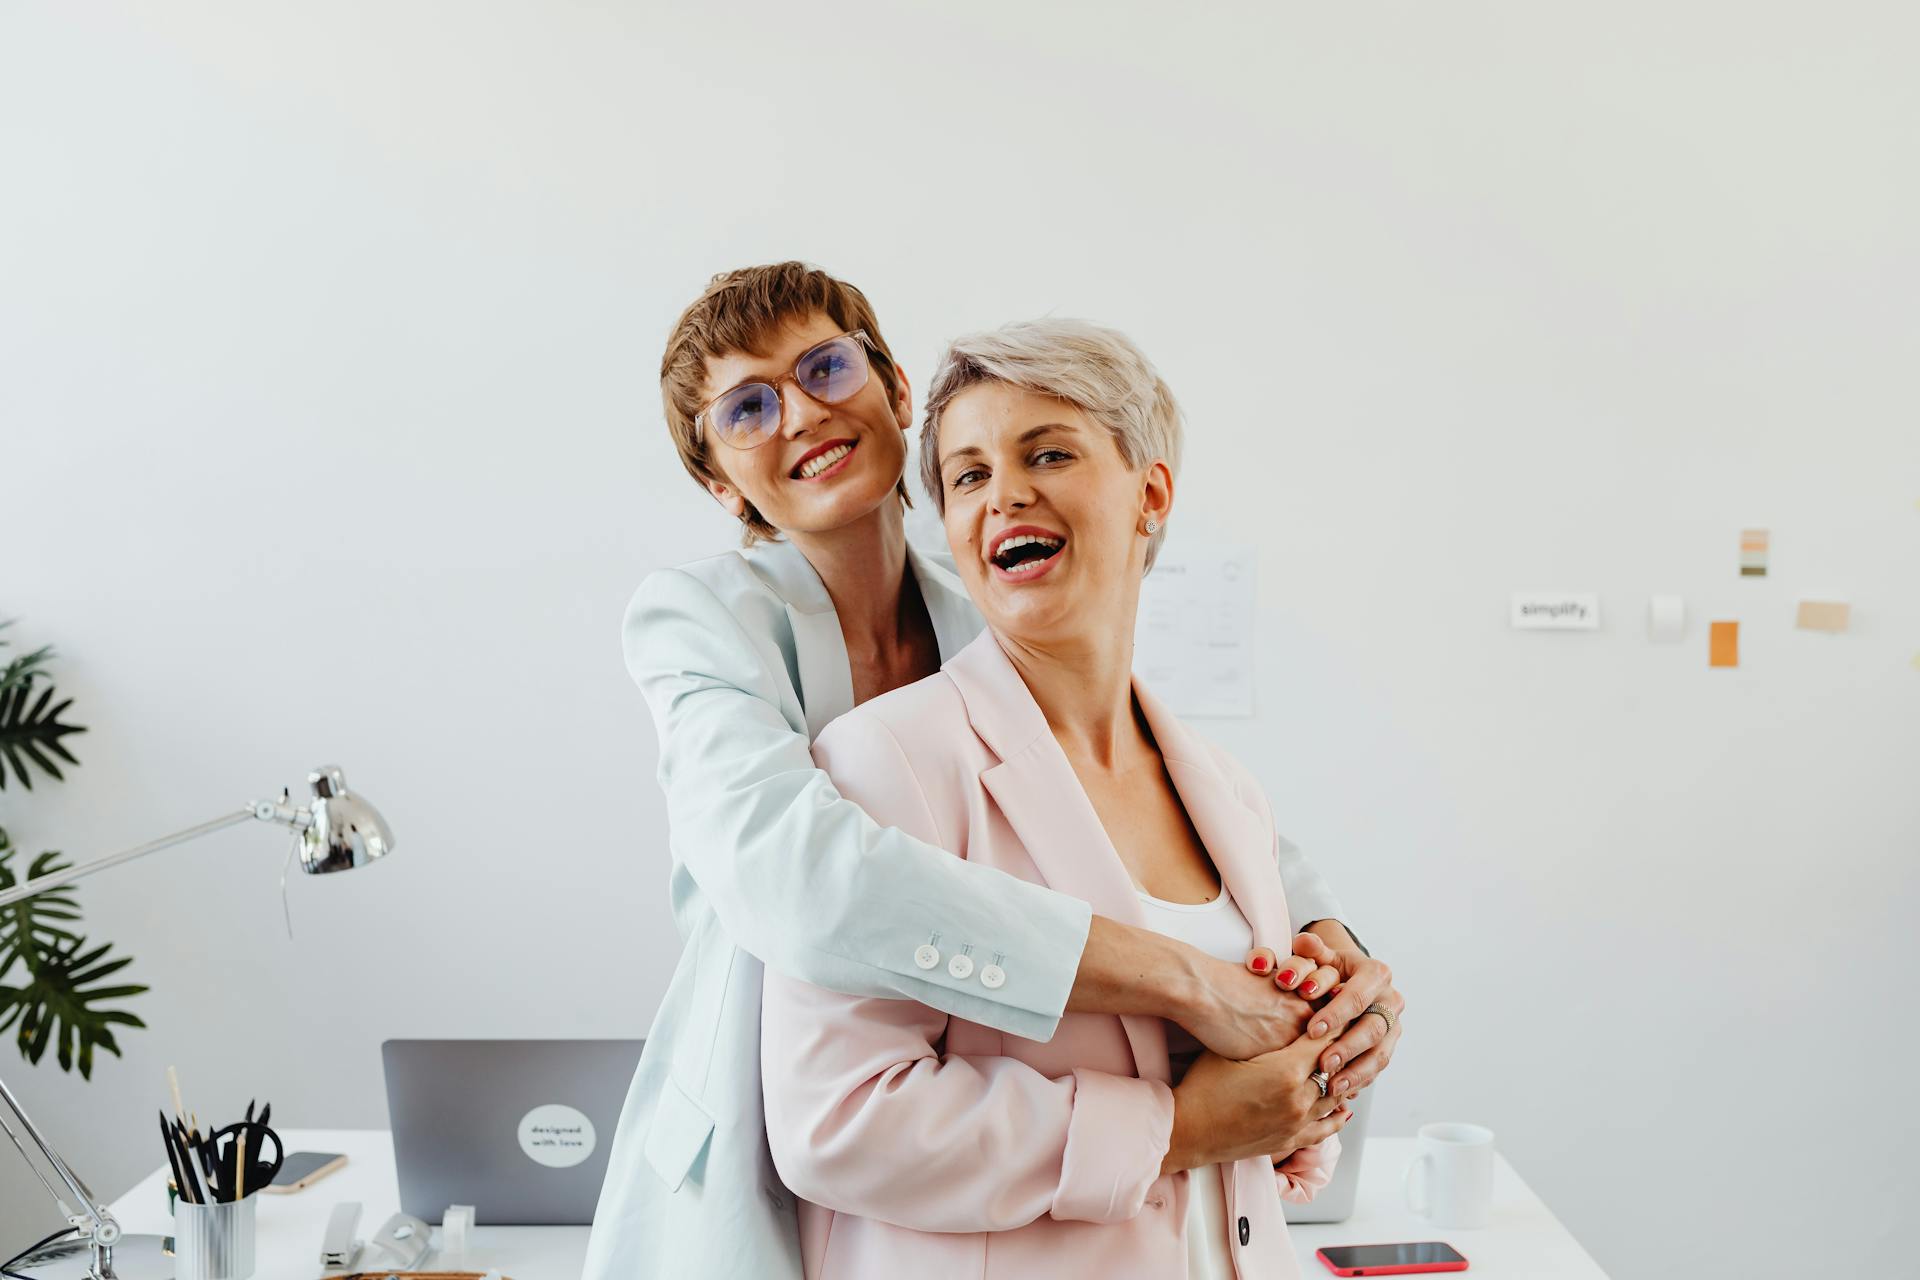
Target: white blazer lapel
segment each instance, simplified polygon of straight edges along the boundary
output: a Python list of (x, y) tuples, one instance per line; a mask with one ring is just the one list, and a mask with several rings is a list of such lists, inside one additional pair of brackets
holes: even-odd
[(801, 687), (799, 691), (810, 739), (817, 738), (829, 723), (853, 709), (854, 703), (850, 664), (837, 614), (830, 609), (823, 613), (807, 613), (789, 601), (787, 611), (792, 628)]
[[(822, 581), (801, 552), (786, 543), (774, 543), (755, 555), (767, 578), (784, 600), (794, 639), (796, 665), (801, 686), (799, 692), (810, 739), (817, 738), (827, 725), (855, 706), (849, 660), (839, 619)], [(907, 556), (935, 631), (939, 651), (943, 659), (960, 651), (981, 632), (983, 623), (956, 575), (908, 544)]]
[(795, 665), (799, 682), (798, 692), (810, 739), (816, 737), (830, 722), (854, 708), (850, 664), (838, 616), (822, 581), (804, 554), (788, 542), (772, 542), (753, 547), (746, 555), (758, 573), (783, 600), (793, 638)]
[(908, 559), (936, 634), (939, 652), (943, 661), (955, 656), (981, 633), (984, 623), (957, 574), (932, 557), (921, 552), (908, 542)]

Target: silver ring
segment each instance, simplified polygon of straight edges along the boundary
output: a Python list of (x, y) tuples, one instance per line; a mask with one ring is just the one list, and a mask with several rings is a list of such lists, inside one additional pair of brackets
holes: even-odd
[(1388, 1032), (1393, 1030), (1395, 1021), (1391, 1012), (1381, 1004), (1375, 1003), (1369, 1005), (1363, 1012), (1361, 1016), (1368, 1014), (1375, 1014), (1383, 1018)]
[(1316, 1071), (1309, 1076), (1309, 1080), (1317, 1086), (1320, 1096), (1324, 1098), (1328, 1095), (1329, 1085), (1329, 1074), (1324, 1071)]

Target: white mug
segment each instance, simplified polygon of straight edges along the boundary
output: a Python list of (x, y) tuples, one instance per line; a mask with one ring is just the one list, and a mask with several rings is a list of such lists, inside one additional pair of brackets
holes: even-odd
[(1485, 1127), (1462, 1123), (1426, 1124), (1418, 1130), (1418, 1150), (1404, 1172), (1403, 1183), (1409, 1208), (1435, 1226), (1457, 1228), (1483, 1227), (1489, 1220), (1494, 1163), (1494, 1134)]

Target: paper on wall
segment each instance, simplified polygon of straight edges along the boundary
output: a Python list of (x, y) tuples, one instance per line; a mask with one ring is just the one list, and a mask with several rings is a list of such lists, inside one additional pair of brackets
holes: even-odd
[(1844, 602), (1818, 601), (1804, 600), (1799, 603), (1795, 626), (1800, 629), (1837, 633), (1848, 631), (1850, 620), (1850, 603)]
[(1134, 670), (1143, 683), (1177, 715), (1205, 717), (1251, 717), (1254, 713), (1253, 688), (1255, 550), (1241, 544), (1191, 544), (1165, 543), (1151, 573), (1143, 580), (1135, 638)]
[(1597, 630), (1600, 625), (1600, 606), (1597, 594), (1556, 592), (1513, 592), (1510, 601), (1510, 626), (1515, 629), (1568, 629)]
[(1648, 626), (1650, 638), (1660, 641), (1677, 641), (1683, 636), (1685, 614), (1683, 597), (1676, 595), (1654, 595), (1649, 600)]
[(1710, 624), (1710, 668), (1738, 668), (1738, 655), (1739, 621), (1715, 621)]
[(1766, 576), (1770, 543), (1770, 532), (1765, 529), (1742, 530), (1740, 546), (1740, 572), (1742, 576)]

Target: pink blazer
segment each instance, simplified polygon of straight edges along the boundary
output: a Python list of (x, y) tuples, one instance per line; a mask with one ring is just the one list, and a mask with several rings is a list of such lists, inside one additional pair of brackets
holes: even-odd
[[(1189, 1176), (1221, 1176), (1240, 1280), (1300, 1276), (1280, 1200), (1306, 1200), (1329, 1180), (1339, 1140), (1291, 1153), (1277, 1170), (1269, 1158), (1161, 1177), (1173, 1114), (1165, 1023), (1150, 1017), (1066, 1014), (1050, 1042), (1031, 1041), (946, 1015), (913, 1001), (843, 996), (767, 971), (763, 1002), (762, 1065), (769, 1145), (778, 1172), (800, 1198), (803, 1269), (808, 1280), (993, 1280), (1073, 1276), (1162, 1280), (1185, 1275)], [(970, 859), (1086, 899), (1100, 915), (1138, 925), (1145, 921), (1131, 881), (1036, 703), (989, 630), (929, 678), (858, 707), (821, 733), (814, 754), (840, 791), (887, 824)], [(1291, 933), (1269, 807), (1256, 784), (1229, 756), (1192, 735), (1136, 681), (1135, 690), (1187, 812), (1260, 944), (1282, 950)], [(940, 971), (955, 981), (1019, 983), (1020, 954), (976, 954), (949, 970), (969, 939), (931, 938)]]

